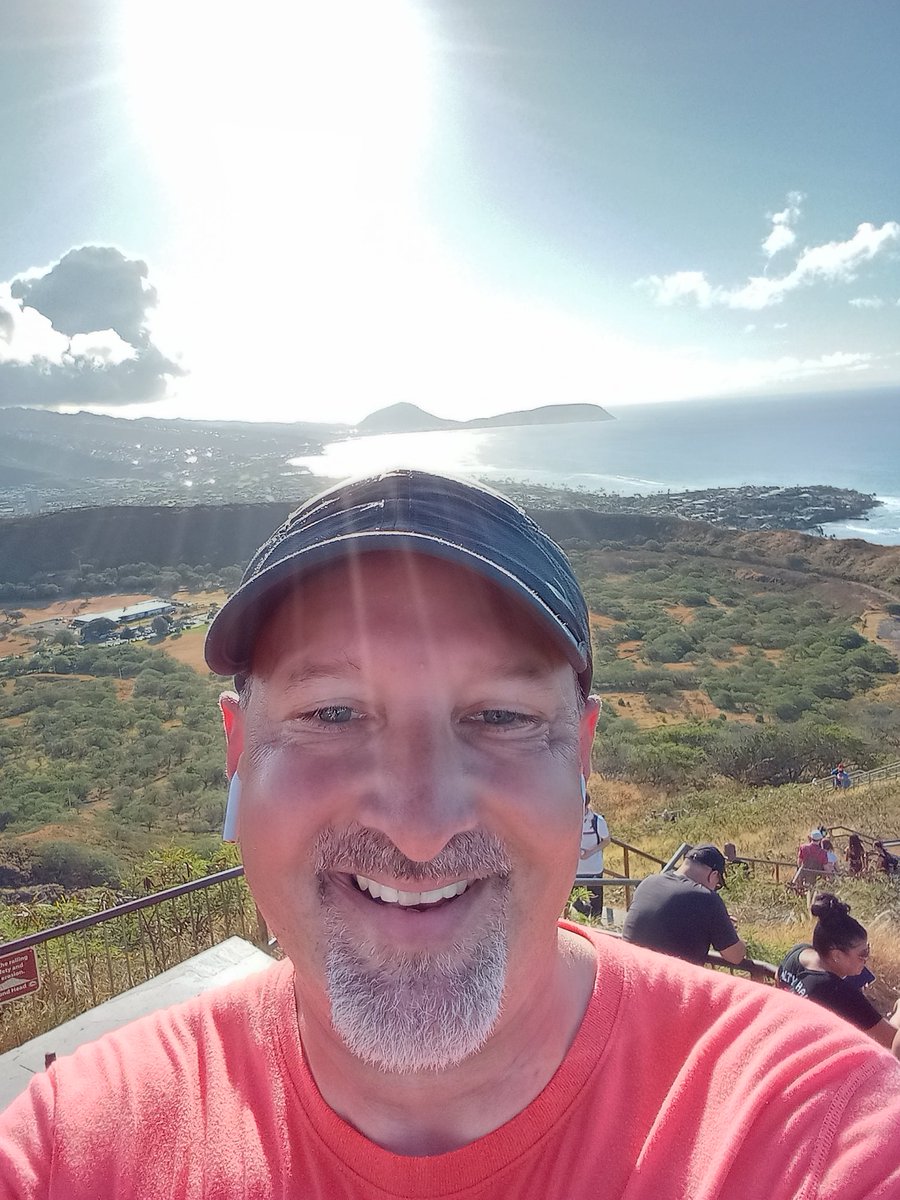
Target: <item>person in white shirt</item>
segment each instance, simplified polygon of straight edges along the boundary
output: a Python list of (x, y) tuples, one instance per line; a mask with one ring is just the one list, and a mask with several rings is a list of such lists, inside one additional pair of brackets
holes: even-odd
[(824, 870), (826, 876), (832, 877), (837, 874), (838, 858), (833, 845), (830, 839), (824, 838), (821, 844), (826, 854), (826, 864)]
[[(591, 810), (589, 799), (585, 793), (583, 822), (579, 862), (575, 882), (576, 886), (588, 886), (590, 890), (590, 899), (575, 904), (584, 915), (599, 919), (603, 916), (603, 887), (597, 884), (602, 879), (604, 867), (604, 850), (610, 844), (611, 838), (606, 820), (602, 815)], [(613, 913), (611, 908), (607, 907), (606, 918), (609, 924), (613, 924)]]

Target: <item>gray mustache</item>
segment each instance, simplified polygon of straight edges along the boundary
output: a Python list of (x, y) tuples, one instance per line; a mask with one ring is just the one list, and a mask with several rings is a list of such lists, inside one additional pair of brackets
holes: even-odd
[(314, 848), (316, 873), (321, 874), (329, 870), (364, 875), (381, 874), (413, 881), (442, 881), (448, 877), (468, 877), (507, 876), (510, 870), (509, 859), (499, 839), (476, 830), (462, 832), (453, 836), (437, 856), (426, 862), (415, 861), (406, 857), (385, 834), (357, 824), (343, 831), (327, 830), (320, 834)]

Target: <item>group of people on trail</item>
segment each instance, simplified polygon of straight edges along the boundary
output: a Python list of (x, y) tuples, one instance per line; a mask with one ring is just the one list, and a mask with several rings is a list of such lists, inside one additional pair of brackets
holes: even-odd
[(831, 769), (830, 774), (833, 789), (844, 788), (850, 788), (852, 779), (843, 762), (841, 762)]
[[(799, 846), (797, 858), (797, 871), (791, 883), (793, 890), (800, 892), (813, 888), (821, 877), (831, 878), (839, 874), (839, 859), (833, 843), (823, 826), (819, 826), (810, 831), (807, 841)], [(867, 852), (859, 833), (850, 833), (844, 855), (848, 875), (861, 876), (871, 867), (891, 877), (900, 875), (900, 859), (887, 848), (882, 840), (874, 840), (872, 853)]]
[(875, 839), (871, 853), (867, 852), (859, 835), (854, 833), (849, 836), (847, 850), (845, 855), (849, 874), (858, 876), (864, 874), (869, 867), (874, 867), (877, 871), (894, 878), (900, 873), (900, 858), (887, 848), (882, 839)]
[[(747, 951), (718, 893), (725, 884), (726, 868), (732, 864), (714, 845), (693, 846), (677, 871), (666, 871), (649, 876), (640, 884), (624, 921), (624, 940), (697, 964), (706, 962), (711, 945), (727, 963), (738, 964)], [(776, 971), (777, 986), (809, 999), (841, 1016), (900, 1058), (900, 999), (888, 1017), (883, 1017), (862, 991), (877, 978), (868, 966), (870, 951), (866, 929), (850, 915), (850, 907), (829, 892), (818, 893), (809, 909), (816, 922), (811, 941), (797, 944), (787, 953)], [(817, 828), (809, 843), (822, 849), (830, 843)]]

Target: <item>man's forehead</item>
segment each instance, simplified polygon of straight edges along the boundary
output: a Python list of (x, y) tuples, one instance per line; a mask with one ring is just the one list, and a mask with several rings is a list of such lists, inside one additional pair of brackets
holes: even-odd
[[(480, 641), (486, 651), (490, 638), (492, 665), (501, 675), (535, 676), (565, 658), (526, 606), (495, 584), (462, 565), (420, 553), (379, 551), (336, 561), (296, 581), (284, 595), (262, 631), (254, 661), (254, 672), (261, 664), (267, 672), (282, 665), (297, 679), (315, 674), (352, 672), (354, 661), (341, 653), (341, 636), (363, 637), (368, 642), (388, 632), (431, 640), (446, 632), (461, 631)], [(323, 652), (318, 639), (331, 633), (337, 653)]]
[(476, 612), (531, 617), (527, 608), (504, 589), (461, 563), (410, 550), (390, 551), (380, 550), (344, 557), (306, 574), (291, 585), (275, 610), (274, 617), (285, 616), (303, 622), (312, 621), (324, 611), (329, 614), (342, 613), (349, 616), (386, 606), (413, 619), (418, 612), (439, 607), (454, 607)]

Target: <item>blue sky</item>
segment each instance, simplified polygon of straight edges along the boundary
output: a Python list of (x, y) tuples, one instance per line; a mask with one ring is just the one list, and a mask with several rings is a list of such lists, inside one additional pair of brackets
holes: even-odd
[(122, 413), (213, 418), (354, 420), (382, 405), (405, 399), (446, 416), (464, 417), (553, 402), (619, 403), (900, 384), (900, 99), (895, 60), (900, 14), (894, 0), (779, 5), (763, 0), (614, 0), (368, 0), (240, 5), (224, 0), (6, 0), (0, 40), (0, 146), (6, 182), (0, 193), (0, 401)]

